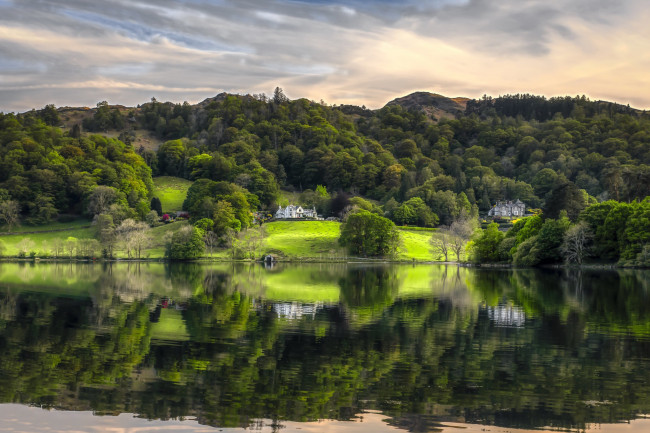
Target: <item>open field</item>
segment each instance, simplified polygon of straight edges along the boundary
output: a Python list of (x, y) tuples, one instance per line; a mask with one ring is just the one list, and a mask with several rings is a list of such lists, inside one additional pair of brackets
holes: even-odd
[(401, 244), (398, 256), (399, 260), (405, 260), (428, 261), (435, 260), (432, 253), (430, 243), (433, 233), (430, 231), (422, 231), (403, 229), (399, 229)]
[(161, 200), (162, 208), (163, 212), (167, 213), (182, 210), (182, 205), (186, 197), (189, 188), (193, 182), (182, 178), (166, 176), (162, 176), (153, 178), (154, 186), (154, 191), (153, 195)]
[[(35, 226), (33, 225), (21, 225), (12, 227), (11, 233), (20, 233), (39, 232), (61, 230), (67, 230), (83, 228), (89, 226), (90, 227), (91, 221), (87, 219), (81, 218), (67, 222), (52, 222)], [(8, 227), (5, 225), (0, 225), (0, 239), (2, 239), (2, 235), (8, 232)]]
[[(340, 223), (324, 221), (278, 221), (264, 224), (265, 240), (261, 253), (274, 252), (289, 258), (311, 259), (345, 257), (348, 253), (338, 245), (338, 238), (340, 234)], [(402, 260), (431, 261), (435, 259), (429, 242), (432, 236), (432, 231), (424, 231), (405, 229), (399, 229), (401, 243), (397, 259)]]
[[(19, 252), (19, 243), (28, 238), (33, 243), (28, 251), (35, 251), (39, 257), (43, 257), (48, 253), (52, 256), (51, 250), (54, 239), (60, 239), (64, 241), (69, 237), (73, 237), (79, 239), (85, 239), (94, 238), (96, 230), (92, 227), (80, 227), (81, 222), (75, 222), (73, 223), (64, 223), (71, 225), (67, 230), (59, 231), (51, 231), (54, 227), (58, 227), (57, 223), (50, 224), (31, 228), (32, 233), (20, 233), (0, 236), (0, 245), (4, 245), (4, 251), (1, 253), (6, 256), (16, 256)], [(159, 226), (151, 229), (150, 233), (152, 241), (149, 246), (142, 253), (142, 258), (164, 258), (166, 238), (188, 223), (185, 220), (172, 223)], [(116, 250), (115, 255), (119, 258), (127, 258), (126, 252)], [(86, 225), (90, 224), (84, 219)]]
[(263, 228), (265, 232), (265, 239), (264, 248), (265, 252), (278, 252), (289, 258), (323, 258), (343, 255), (343, 251), (338, 244), (338, 238), (340, 234), (340, 223), (321, 221), (278, 221), (265, 224)]
[(4, 246), (3, 255), (10, 256), (18, 255), (19, 251), (19, 243), (26, 239), (32, 240), (33, 244), (29, 250), (37, 252), (39, 256), (45, 251), (49, 252), (55, 239), (60, 239), (65, 240), (69, 237), (74, 237), (78, 239), (94, 237), (94, 228), (78, 228), (73, 227), (64, 231), (48, 231), (53, 229), (48, 229), (51, 225), (32, 227), (33, 233), (23, 233), (0, 236), (0, 241)]
[[(348, 256), (347, 251), (338, 244), (341, 223), (325, 221), (276, 221), (264, 224), (262, 228), (256, 227), (248, 229), (255, 231), (262, 230), (264, 239), (261, 246), (255, 252), (256, 257), (271, 253), (286, 259), (299, 260), (332, 260), (343, 259)], [(80, 239), (94, 238), (95, 230), (87, 220), (80, 219), (72, 222), (64, 223), (55, 223), (39, 226), (25, 226), (14, 228), (15, 234), (0, 235), (0, 244), (4, 246), (4, 256), (18, 256), (20, 242), (28, 238), (32, 243), (27, 251), (35, 251), (39, 257), (46, 256), (48, 251), (52, 256), (51, 249), (56, 238), (64, 241), (69, 237)], [(408, 229), (399, 229), (401, 243), (398, 252), (397, 259), (403, 261), (427, 261), (444, 260), (433, 254), (430, 243), (433, 232)], [(143, 252), (141, 258), (156, 259), (164, 258), (166, 241), (178, 230), (189, 223), (186, 221), (179, 221), (155, 227), (150, 230), (151, 242)], [(204, 257), (221, 260), (228, 260), (231, 256), (230, 250), (216, 247), (212, 254), (206, 253)], [(127, 258), (126, 252), (116, 249), (115, 254), (117, 258)], [(455, 256), (449, 254), (449, 260), (456, 260)]]

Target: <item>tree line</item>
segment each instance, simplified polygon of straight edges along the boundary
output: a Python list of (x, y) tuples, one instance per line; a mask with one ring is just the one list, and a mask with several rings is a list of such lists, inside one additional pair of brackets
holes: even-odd
[[(154, 99), (135, 108), (113, 107), (101, 101), (88, 118), (66, 130), (60, 128), (61, 114), (53, 105), (21, 114), (0, 114), (0, 219), (11, 229), (16, 223), (39, 224), (81, 214), (89, 218), (108, 213), (116, 225), (127, 219), (145, 221), (153, 208), (152, 175), (179, 176), (195, 182), (184, 205), (194, 222), (207, 217), (203, 229), (226, 241), (228, 231), (240, 232), (251, 225), (253, 212), (273, 213), (283, 201), (281, 190), (299, 192), (304, 205), (315, 206), (321, 215), (343, 218), (360, 209), (403, 225), (426, 227), (451, 227), (454, 223), (485, 212), (498, 200), (520, 199), (531, 208), (543, 209), (545, 217), (557, 220), (563, 209), (572, 222), (586, 206), (610, 200), (627, 203), (641, 201), (650, 194), (650, 122), (646, 113), (581, 97), (547, 99), (530, 95), (511, 95), (468, 102), (466, 113), (454, 119), (435, 119), (423, 112), (392, 105), (374, 111), (346, 106), (332, 106), (303, 99), (289, 100), (278, 87), (272, 96), (222, 94), (196, 105), (161, 102)], [(131, 143), (137, 128), (147, 129), (164, 141), (157, 151), (133, 148)], [(117, 130), (119, 140), (91, 133)], [(95, 190), (103, 191), (108, 200), (104, 203)]]

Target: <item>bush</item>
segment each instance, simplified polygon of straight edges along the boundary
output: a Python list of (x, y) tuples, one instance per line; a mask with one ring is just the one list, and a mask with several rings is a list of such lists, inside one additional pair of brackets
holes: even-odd
[(393, 255), (396, 251), (399, 240), (399, 235), (394, 223), (388, 219), (371, 213), (367, 211), (360, 211), (349, 216), (347, 220), (342, 227), (339, 242), (342, 246), (346, 246), (352, 254), (364, 256), (386, 256)]
[(202, 256), (205, 252), (205, 245), (203, 241), (201, 230), (191, 226), (187, 226), (182, 228), (172, 235), (171, 241), (168, 245), (166, 254), (168, 258), (175, 260), (184, 260), (197, 258)]

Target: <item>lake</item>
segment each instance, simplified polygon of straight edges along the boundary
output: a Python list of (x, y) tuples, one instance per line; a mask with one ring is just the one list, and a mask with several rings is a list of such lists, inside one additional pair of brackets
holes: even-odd
[(555, 431), (650, 432), (650, 272), (637, 270), (578, 270), (482, 269), (437, 265), (308, 264), (265, 267), (258, 264), (64, 263), (0, 263), (0, 432), (151, 432), (241, 432), (245, 430), (292, 432), (497, 432)]

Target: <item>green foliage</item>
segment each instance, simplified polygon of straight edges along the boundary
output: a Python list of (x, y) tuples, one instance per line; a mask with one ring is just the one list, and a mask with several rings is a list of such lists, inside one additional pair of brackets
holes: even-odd
[(33, 113), (25, 113), (24, 115), (0, 114), (0, 188), (8, 191), (10, 198), (18, 203), (21, 216), (28, 222), (42, 224), (53, 220), (57, 214), (73, 214), (80, 215), (86, 211), (87, 198), (96, 187), (101, 186), (112, 188), (124, 198), (131, 197), (127, 205), (134, 210), (140, 200), (148, 199), (152, 187), (151, 170), (133, 148), (116, 139), (95, 135), (74, 138), (67, 135), (59, 128), (49, 126)]
[(629, 260), (636, 259), (637, 255), (641, 254), (650, 243), (650, 198), (646, 198), (645, 200), (639, 203), (632, 203), (633, 211), (627, 220), (625, 227), (625, 233), (626, 247), (622, 251), (621, 258)]
[(199, 228), (190, 226), (186, 226), (173, 234), (170, 242), (167, 247), (167, 257), (174, 260), (183, 260), (199, 258), (205, 253), (205, 245), (202, 238), (203, 234)]
[(504, 233), (500, 232), (496, 223), (491, 223), (485, 230), (481, 230), (479, 234), (468, 246), (471, 255), (473, 260), (482, 263), (498, 262), (502, 260), (502, 258), (499, 253), (499, 247), (501, 242), (505, 237)]
[[(113, 188), (118, 194), (112, 214), (117, 222), (130, 217), (144, 218), (153, 204), (152, 195), (160, 199), (163, 212), (178, 210), (186, 192), (182, 188), (167, 197), (160, 191), (153, 192), (151, 173), (238, 186), (228, 192), (210, 190), (208, 195), (191, 199), (191, 218), (211, 217), (212, 208), (220, 199), (230, 202), (243, 229), (250, 225), (252, 210), (274, 210), (280, 198), (280, 188), (304, 192), (305, 202), (326, 216), (338, 216), (349, 204), (381, 215), (378, 203), (384, 203), (383, 213), (399, 223), (422, 226), (449, 225), (455, 220), (487, 211), (496, 200), (520, 198), (531, 207), (544, 208), (546, 218), (557, 219), (564, 209), (572, 222), (596, 198), (630, 202), (650, 196), (649, 117), (628, 107), (589, 101), (585, 98), (546, 98), (529, 95), (510, 95), (467, 102), (467, 112), (454, 119), (432, 119), (426, 112), (392, 105), (373, 112), (355, 106), (332, 107), (302, 99), (290, 101), (280, 90), (272, 99), (262, 95), (220, 95), (195, 106), (153, 100), (128, 111), (100, 102), (84, 125), (84, 131), (123, 130), (126, 119), (165, 141), (156, 152), (140, 147), (137, 155), (130, 144), (131, 134), (123, 132), (118, 139), (86, 134), (78, 127), (69, 132), (51, 126), (61, 123), (54, 105), (20, 115), (0, 114), (0, 188), (10, 192), (4, 199), (19, 203), (20, 220), (29, 223), (49, 222), (61, 214), (81, 214), (86, 211), (90, 194), (98, 185)], [(607, 238), (619, 246), (609, 257), (620, 255), (624, 235)], [(329, 192), (337, 191), (336, 198), (330, 199)], [(638, 254), (636, 246), (627, 256)], [(207, 196), (214, 202), (200, 203)]]
[(183, 203), (186, 198), (188, 189), (192, 184), (192, 182), (182, 178), (166, 176), (161, 176), (153, 178), (154, 188), (153, 192), (154, 196), (160, 200), (162, 213), (168, 213), (178, 211), (183, 209)]
[(150, 206), (151, 210), (155, 211), (158, 215), (158, 216), (162, 216), (163, 214), (162, 205), (161, 201), (158, 197), (154, 197), (151, 199)]
[(358, 255), (366, 257), (371, 256), (390, 256), (394, 255), (398, 246), (399, 236), (396, 228), (393, 222), (383, 217), (382, 217), (363, 210), (348, 216), (347, 221), (343, 224), (339, 241), (341, 245), (347, 247), (351, 254)]

